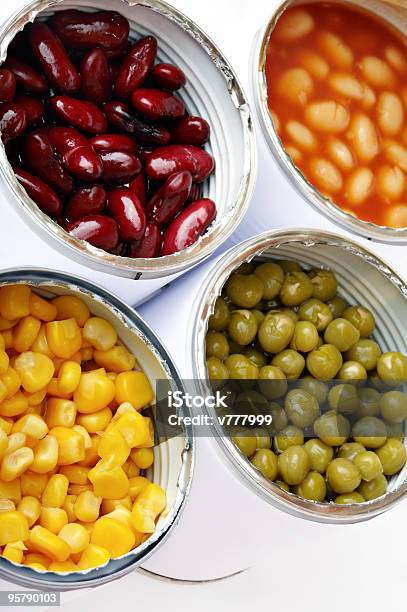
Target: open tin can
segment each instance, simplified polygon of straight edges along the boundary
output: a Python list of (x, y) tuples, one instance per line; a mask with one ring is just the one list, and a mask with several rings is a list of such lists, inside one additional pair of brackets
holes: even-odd
[(78, 9), (87, 11), (114, 10), (125, 16), (130, 24), (130, 36), (133, 41), (152, 33), (158, 40), (158, 61), (177, 64), (186, 74), (187, 84), (181, 95), (189, 113), (205, 117), (210, 124), (212, 134), (208, 151), (216, 158), (216, 172), (204, 184), (202, 197), (213, 199), (217, 206), (217, 217), (204, 235), (187, 250), (153, 259), (120, 257), (101, 250), (68, 234), (39, 209), (18, 182), (8, 161), (4, 147), (0, 143), (0, 171), (5, 194), (14, 208), (42, 239), (72, 259), (92, 269), (127, 278), (160, 279), (182, 272), (211, 255), (230, 235), (240, 222), (248, 206), (254, 185), (256, 172), (256, 155), (255, 140), (250, 111), (245, 95), (231, 66), (212, 40), (191, 20), (175, 8), (160, 0), (133, 1), (129, 0), (112, 0), (107, 7), (105, 0), (32, 0), (20, 9), (0, 27), (0, 63), (6, 59), (8, 46), (16, 34), (27, 24), (35, 19), (43, 19), (58, 11), (69, 9)]
[[(128, 553), (110, 561), (98, 568), (75, 572), (55, 572), (36, 570), (0, 557), (0, 577), (25, 587), (54, 590), (65, 590), (94, 587), (106, 583), (130, 572), (146, 560), (169, 535), (176, 524), (187, 500), (193, 472), (194, 460), (194, 444), (191, 426), (184, 426), (180, 434), (167, 439), (162, 439), (154, 448), (154, 464), (147, 472), (148, 479), (158, 484), (167, 492), (167, 506), (157, 523), (156, 531), (142, 544)], [(171, 358), (155, 334), (135, 311), (113, 295), (101, 288), (78, 277), (43, 269), (8, 270), (0, 272), (0, 287), (10, 284), (27, 284), (38, 294), (46, 298), (52, 298), (59, 295), (74, 295), (84, 301), (94, 315), (104, 318), (114, 326), (120, 339), (135, 356), (154, 388), (155, 380), (168, 381), (168, 386), (173, 390), (183, 391), (183, 385)], [(153, 421), (155, 416), (153, 405), (152, 412)], [(184, 406), (180, 412), (184, 415)]]
[[(252, 84), (254, 98), (264, 137), (274, 157), (283, 173), (291, 184), (307, 203), (334, 223), (355, 234), (384, 243), (401, 244), (407, 244), (407, 228), (395, 228), (379, 225), (360, 219), (336, 205), (333, 200), (323, 195), (304, 175), (295, 164), (285, 149), (275, 127), (269, 108), (266, 74), (265, 70), (268, 44), (278, 21), (287, 9), (311, 3), (324, 4), (324, 0), (278, 0), (274, 5), (269, 20), (257, 35), (253, 45), (251, 62)], [(332, 0), (332, 4), (336, 4), (362, 10), (386, 23), (403, 36), (407, 37), (407, 8), (403, 0)]]

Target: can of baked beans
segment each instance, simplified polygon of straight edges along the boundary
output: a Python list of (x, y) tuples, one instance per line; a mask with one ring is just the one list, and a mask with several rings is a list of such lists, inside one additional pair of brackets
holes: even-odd
[[(345, 505), (309, 501), (283, 489), (263, 476), (235, 445), (218, 419), (216, 409), (203, 408), (211, 420), (211, 433), (206, 436), (196, 429), (197, 460), (195, 476), (183, 525), (156, 556), (143, 565), (155, 573), (186, 579), (207, 579), (224, 576), (270, 559), (272, 551), (299, 541), (306, 547), (319, 538), (328, 537), (340, 545), (359, 537), (349, 526), (377, 516), (393, 507), (407, 495), (407, 466), (390, 479), (387, 492), (377, 499), (358, 504)], [(373, 337), (383, 351), (407, 351), (407, 342), (404, 332), (407, 313), (407, 286), (404, 280), (384, 261), (359, 243), (336, 234), (315, 229), (293, 229), (265, 232), (238, 244), (225, 254), (202, 266), (163, 291), (159, 299), (154, 299), (142, 307), (141, 313), (160, 333), (169, 347), (185, 357), (178, 363), (184, 378), (194, 379), (197, 395), (205, 397), (213, 393), (208, 382), (205, 349), (205, 338), (215, 303), (230, 275), (244, 263), (283, 260), (295, 261), (305, 269), (320, 268), (332, 270), (336, 276), (338, 284), (337, 294), (350, 304), (363, 304), (373, 313), (376, 320), (376, 330)], [(190, 549), (188, 564), (175, 560), (175, 552), (193, 538), (196, 544), (196, 553)], [(163, 321), (163, 310), (167, 319), (190, 321), (185, 330), (169, 328)], [(364, 538), (375, 537), (376, 533), (367, 524), (362, 533)], [(205, 561), (210, 549), (217, 546), (217, 553), (209, 565)], [(209, 503), (215, 517), (205, 517)], [(312, 522), (306, 529), (298, 517)], [(191, 308), (190, 295), (197, 295)]]
[[(74, 2), (67, 0), (34, 0), (28, 2), (0, 26), (0, 62), (6, 60), (9, 45), (17, 33), (31, 21), (45, 19), (54, 13), (68, 9), (76, 9), (91, 12), (108, 9), (122, 14), (130, 22), (130, 38), (135, 41), (146, 35), (154, 35), (158, 42), (158, 61), (177, 65), (186, 73), (187, 85), (180, 93), (189, 114), (202, 116), (209, 122), (212, 134), (207, 149), (215, 158), (216, 170), (202, 186), (202, 198), (211, 198), (217, 205), (217, 215), (207, 232), (194, 244), (185, 250), (169, 255), (149, 259), (123, 257), (106, 252), (72, 236), (40, 210), (18, 182), (6, 155), (4, 147), (0, 145), (1, 188), (7, 203), (18, 215), (9, 214), (2, 227), (6, 233), (20, 236), (21, 225), (26, 222), (42, 241), (41, 249), (37, 248), (38, 243), (25, 231), (21, 235), (32, 243), (33, 258), (43, 250), (45, 263), (54, 257), (52, 248), (56, 251), (57, 265), (69, 269), (72, 260), (81, 266), (78, 273), (85, 274), (88, 269), (139, 281), (139, 301), (182, 272), (208, 257), (227, 239), (240, 222), (248, 206), (254, 185), (256, 173), (256, 149), (250, 109), (238, 79), (230, 64), (215, 44), (198, 25), (175, 8), (160, 0), (152, 0), (147, 3), (130, 3), (125, 0), (112, 0), (107, 8), (105, 0), (78, 0)], [(156, 279), (155, 283), (143, 283), (144, 279)]]
[[(194, 467), (194, 440), (191, 426), (181, 424), (176, 435), (167, 438), (157, 437), (157, 396), (152, 403), (151, 417), (155, 425), (157, 442), (154, 448), (154, 463), (146, 472), (147, 477), (166, 491), (167, 505), (158, 521), (155, 532), (136, 548), (121, 557), (113, 558), (103, 565), (94, 569), (72, 572), (55, 572), (37, 569), (11, 562), (6, 558), (0, 556), (0, 578), (25, 587), (51, 591), (81, 589), (101, 585), (116, 579), (132, 571), (156, 551), (172, 532), (178, 521), (187, 501)], [(119, 339), (135, 357), (151, 383), (152, 388), (156, 389), (156, 380), (166, 381), (172, 391), (183, 392), (183, 384), (172, 359), (154, 332), (136, 312), (112, 294), (98, 286), (79, 277), (51, 270), (26, 268), (17, 270), (9, 269), (0, 272), (0, 287), (23, 284), (28, 286), (39, 296), (49, 299), (63, 295), (76, 296), (84, 302), (92, 313), (110, 322), (116, 330)], [(189, 415), (187, 407), (183, 406), (179, 413)]]
[[(404, 97), (406, 73), (405, 52), (407, 25), (407, 10), (404, 2), (380, 0), (352, 0), (325, 2), (321, 0), (278, 0), (268, 21), (257, 35), (252, 50), (252, 88), (263, 135), (283, 174), (306, 202), (332, 222), (352, 233), (381, 242), (403, 244), (407, 242), (407, 207), (405, 177), (407, 154), (404, 141), (406, 104)], [(323, 117), (334, 120), (335, 126), (320, 121)], [(290, 78), (294, 79), (294, 87), (289, 86)]]

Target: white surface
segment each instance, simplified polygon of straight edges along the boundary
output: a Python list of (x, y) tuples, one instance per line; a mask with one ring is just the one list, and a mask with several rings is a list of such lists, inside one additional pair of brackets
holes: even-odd
[[(304, 610), (340, 612), (345, 604), (363, 611), (378, 612), (389, 605), (389, 596), (394, 609), (404, 606), (403, 588), (407, 575), (403, 543), (399, 541), (405, 531), (405, 503), (393, 511), (368, 523), (355, 526), (321, 526), (286, 517), (274, 511), (270, 513), (269, 533), (273, 536), (268, 559), (241, 575), (225, 581), (200, 585), (172, 584), (151, 579), (139, 573), (134, 573), (119, 581), (91, 592), (62, 595), (64, 611), (110, 610), (115, 603), (125, 612), (141, 605), (156, 610), (176, 611), (185, 605), (197, 611), (206, 610), (211, 606), (223, 610), (243, 610), (268, 606), (288, 612), (299, 612)], [(173, 0), (175, 4), (200, 23), (221, 47), (238, 72), (244, 86), (248, 89), (248, 63), (253, 37), (267, 15), (271, 3), (266, 0)], [(235, 243), (264, 229), (302, 226), (338, 230), (334, 226), (308, 207), (282, 178), (260, 136), (259, 141), (259, 178), (255, 195), (249, 213), (229, 244)], [(0, 252), (2, 267), (20, 265), (46, 265), (79, 272), (78, 268), (59, 256), (50, 258), (49, 251), (42, 253), (40, 242), (19, 224), (12, 222), (12, 214), (0, 229)], [(401, 247), (391, 247), (369, 243), (369, 247), (386, 259), (402, 274), (407, 275), (407, 259)], [(119, 293), (133, 304), (137, 299), (132, 281), (118, 281), (102, 274), (92, 274), (93, 279)], [(160, 314), (168, 320), (162, 303), (157, 299), (142, 308), (142, 314), (151, 321)], [(247, 508), (241, 527), (248, 533), (256, 522), (256, 513)], [(207, 511), (196, 522), (196, 530), (200, 529), (200, 521), (216, 520), (208, 500)], [(3, 0), (0, 10), (4, 16), (18, 5), (14, 0)], [(188, 564), (188, 552), (180, 551), (184, 558)], [(211, 558), (220, 554), (213, 550)], [(189, 548), (195, 548), (192, 540)]]

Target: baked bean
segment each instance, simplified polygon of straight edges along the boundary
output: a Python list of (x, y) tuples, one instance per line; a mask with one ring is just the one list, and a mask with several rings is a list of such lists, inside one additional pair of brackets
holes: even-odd
[(405, 72), (407, 67), (407, 63), (405, 59), (401, 50), (396, 47), (392, 46), (387, 46), (384, 51), (385, 58), (392, 68), (401, 73)]
[(377, 105), (377, 109), (378, 123), (381, 130), (385, 135), (394, 136), (400, 132), (404, 121), (404, 111), (402, 103), (399, 97), (395, 93), (389, 92), (384, 92), (379, 97)]
[(323, 31), (319, 33), (317, 40), (319, 47), (328, 61), (334, 66), (341, 69), (347, 70), (352, 67), (354, 60), (354, 56), (352, 50), (344, 43), (340, 37), (333, 33), (328, 31)]
[(329, 71), (329, 67), (328, 63), (324, 60), (322, 56), (312, 51), (304, 50), (299, 57), (299, 61), (303, 68), (305, 68), (314, 78), (322, 80), (328, 77)]
[(393, 71), (385, 61), (375, 56), (365, 56), (360, 63), (360, 68), (364, 77), (368, 82), (368, 83), (374, 87), (379, 88), (389, 87), (390, 88), (394, 87), (396, 80)]
[(359, 159), (363, 162), (369, 162), (377, 156), (379, 152), (379, 142), (375, 126), (371, 120), (367, 115), (358, 112), (352, 119), (350, 127), (350, 138), (353, 144), (356, 153)]
[(302, 150), (312, 152), (317, 148), (317, 141), (314, 135), (306, 126), (299, 122), (295, 121), (291, 121), (287, 123), (286, 128), (287, 133), (297, 146)]
[(294, 163), (297, 164), (301, 161), (303, 156), (301, 152), (298, 148), (293, 145), (287, 145), (285, 148), (286, 152), (291, 158)]
[(279, 133), (281, 129), (281, 123), (276, 113), (272, 112), (271, 111), (271, 116), (276, 132)]
[(355, 161), (353, 153), (350, 149), (345, 143), (338, 139), (333, 137), (328, 140), (327, 149), (328, 153), (331, 159), (340, 169), (344, 171), (348, 171), (352, 169), (355, 165)]
[(403, 171), (407, 171), (407, 148), (404, 147), (396, 141), (388, 139), (384, 143), (384, 152), (387, 159), (391, 162), (400, 167)]
[(347, 180), (345, 186), (345, 190), (350, 204), (354, 206), (360, 206), (370, 194), (374, 185), (374, 176), (372, 171), (366, 167), (361, 167), (354, 171)]
[(311, 174), (317, 186), (326, 192), (335, 193), (341, 190), (343, 183), (341, 172), (328, 160), (323, 158), (313, 158), (310, 163), (310, 168)]
[(349, 126), (350, 116), (348, 110), (341, 104), (333, 100), (329, 101), (325, 101), (313, 102), (308, 105), (305, 111), (305, 117), (308, 124), (317, 131), (337, 133), (342, 132)]
[(399, 167), (384, 166), (379, 169), (377, 176), (377, 189), (384, 198), (391, 201), (398, 200), (403, 194), (405, 186), (405, 175)]
[(387, 226), (398, 228), (407, 227), (407, 204), (398, 204), (391, 207), (386, 213), (385, 218), (385, 222)]
[(314, 28), (314, 19), (309, 13), (302, 9), (298, 8), (284, 14), (278, 21), (274, 34), (277, 39), (283, 42), (294, 42), (308, 35)]
[(361, 101), (361, 105), (363, 109), (368, 110), (373, 107), (376, 103), (376, 95), (372, 88), (366, 83), (362, 84), (363, 91), (363, 95)]
[(329, 83), (334, 91), (342, 96), (353, 99), (357, 100), (361, 100), (364, 94), (363, 85), (354, 77), (349, 74), (345, 73), (335, 72), (330, 75), (329, 79)]
[(277, 92), (293, 103), (299, 104), (303, 106), (306, 104), (313, 91), (313, 82), (311, 77), (307, 71), (301, 68), (294, 68), (286, 71), (281, 77), (277, 85)]

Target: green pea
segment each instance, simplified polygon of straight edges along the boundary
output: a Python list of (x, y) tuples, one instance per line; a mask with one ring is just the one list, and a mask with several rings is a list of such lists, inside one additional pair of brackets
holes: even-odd
[(337, 318), (330, 323), (326, 329), (324, 335), (324, 339), (327, 344), (331, 344), (337, 347), (339, 351), (343, 352), (348, 350), (360, 339), (360, 333), (349, 321), (343, 318)]
[(359, 399), (356, 388), (350, 384), (340, 384), (332, 387), (329, 392), (328, 396), (328, 400), (330, 408), (344, 414), (353, 414), (359, 408)]
[(314, 471), (310, 471), (306, 476), (304, 480), (298, 485), (294, 489), (294, 493), (303, 498), (313, 501), (320, 502), (324, 501), (326, 494), (326, 484), (324, 479), (320, 473)]
[(324, 269), (316, 269), (309, 272), (309, 277), (311, 280), (313, 287), (313, 297), (324, 302), (334, 298), (337, 290), (337, 282), (335, 274), (332, 271)]
[(208, 376), (212, 383), (218, 388), (229, 378), (229, 372), (226, 366), (222, 361), (215, 357), (210, 357), (207, 361), (207, 366)]
[(273, 299), (279, 295), (285, 276), (283, 269), (276, 263), (272, 262), (269, 262), (258, 265), (253, 273), (260, 278), (264, 285), (264, 298), (267, 300)]
[(285, 349), (278, 354), (273, 357), (271, 364), (280, 368), (284, 373), (288, 379), (298, 379), (301, 375), (304, 369), (305, 365), (305, 360), (303, 356), (298, 352), (294, 350), (290, 349)]
[(252, 432), (255, 436), (257, 441), (257, 449), (269, 449), (271, 445), (271, 441), (270, 436), (266, 429), (259, 427), (255, 428), (253, 428)]
[(407, 381), (407, 357), (399, 352), (386, 352), (379, 357), (377, 364), (377, 371), (380, 378), (388, 385), (399, 385)]
[(252, 458), (251, 461), (256, 468), (267, 478), (274, 481), (277, 476), (278, 472), (278, 459), (274, 452), (268, 449), (258, 449)]
[(363, 503), (365, 500), (359, 492), (353, 491), (355, 492), (340, 495), (336, 497), (334, 501), (336, 505), (337, 504), (344, 504), (349, 505), (354, 504)]
[(313, 298), (306, 301), (299, 307), (298, 314), (300, 320), (308, 321), (314, 324), (318, 332), (324, 331), (333, 319), (333, 315), (330, 309), (326, 304), (319, 300)]
[(304, 448), (309, 456), (310, 462), (310, 466), (311, 470), (324, 474), (330, 462), (333, 458), (333, 451), (332, 447), (325, 444), (320, 440), (315, 438), (309, 440), (304, 444)]
[(364, 417), (358, 420), (353, 426), (352, 431), (352, 435), (355, 441), (358, 442), (367, 448), (378, 448), (384, 444), (387, 438), (387, 429), (384, 422), (376, 417)]
[(229, 310), (227, 305), (225, 301), (222, 297), (217, 297), (214, 307), (214, 312), (210, 317), (208, 323), (208, 329), (215, 331), (224, 331), (227, 327), (229, 322), (230, 316)]
[(233, 273), (228, 280), (225, 287), (227, 295), (231, 301), (239, 307), (248, 309), (254, 307), (263, 298), (264, 290), (264, 284), (258, 277), (253, 274), (245, 275), (237, 273)]
[(399, 472), (405, 465), (407, 456), (406, 453), (406, 449), (403, 443), (399, 440), (395, 438), (389, 438), (385, 443), (385, 444), (376, 450), (376, 454), (382, 465), (384, 474), (387, 476), (391, 476)]
[(284, 372), (280, 368), (270, 365), (260, 368), (258, 385), (262, 394), (270, 400), (277, 399), (282, 396), (287, 392), (287, 378)]
[(228, 334), (234, 341), (241, 345), (246, 346), (250, 344), (256, 336), (257, 332), (257, 321), (253, 314), (248, 310), (236, 310), (231, 313), (230, 320), (228, 326)]
[(226, 361), (225, 364), (229, 372), (229, 377), (233, 380), (257, 380), (259, 375), (259, 370), (257, 366), (246, 357), (243, 355), (237, 354), (239, 355), (234, 354), (229, 356)]
[(378, 456), (375, 452), (371, 451), (363, 451), (357, 455), (353, 462), (359, 471), (363, 480), (368, 482), (372, 480), (378, 476), (383, 473), (383, 469), (382, 465)]
[(302, 446), (304, 443), (304, 436), (302, 430), (292, 425), (288, 425), (274, 437), (274, 448), (277, 453), (283, 452), (287, 449), (292, 446)]
[(268, 314), (259, 329), (258, 334), (259, 341), (264, 351), (271, 353), (278, 353), (288, 346), (294, 333), (295, 324), (290, 317), (282, 313), (275, 313), (273, 314)]
[(319, 406), (315, 397), (306, 391), (299, 389), (293, 389), (286, 395), (285, 402), (285, 410), (289, 419), (293, 425), (299, 428), (303, 428), (307, 427), (313, 423), (319, 415)]
[(354, 306), (346, 309), (343, 314), (343, 318), (344, 318), (351, 322), (356, 329), (360, 332), (360, 338), (369, 338), (374, 331), (376, 325), (374, 316), (371, 311), (366, 308), (362, 306)]
[(339, 380), (345, 381), (349, 381), (355, 384), (359, 384), (367, 380), (367, 372), (363, 365), (357, 362), (353, 361), (346, 361), (341, 368), (337, 376)]
[(328, 392), (329, 390), (326, 384), (310, 376), (306, 376), (300, 380), (299, 384), (299, 388), (304, 390), (314, 396), (317, 400), (319, 405), (324, 404), (328, 396)]
[(398, 391), (390, 391), (383, 394), (380, 400), (380, 408), (381, 414), (385, 421), (392, 424), (401, 424), (407, 417), (407, 396), (405, 393)]
[(387, 489), (388, 483), (386, 477), (382, 474), (377, 477), (369, 482), (363, 481), (358, 489), (358, 491), (366, 501), (370, 501), (380, 497), (385, 494)]
[(221, 332), (209, 331), (206, 336), (206, 357), (216, 357), (222, 361), (226, 359), (229, 355), (229, 344), (227, 339)]
[(256, 436), (252, 436), (251, 430), (242, 428), (235, 428), (232, 433), (231, 438), (234, 443), (238, 448), (246, 457), (250, 458), (256, 452), (257, 442)]
[(290, 348), (302, 352), (309, 352), (313, 350), (317, 347), (319, 339), (318, 331), (315, 326), (311, 323), (307, 321), (299, 321), (295, 326), (294, 333), (290, 344)]
[(344, 313), (348, 306), (347, 302), (342, 298), (338, 296), (336, 296), (326, 302), (327, 305), (331, 311), (334, 319), (337, 318), (342, 317)]
[(283, 481), (279, 480), (276, 480), (275, 483), (277, 485), (282, 489), (287, 492), (290, 492), (290, 488), (288, 484)]
[(335, 492), (341, 494), (354, 492), (360, 484), (361, 480), (361, 476), (356, 466), (347, 459), (337, 458), (332, 461), (328, 466), (327, 471), (327, 478), (330, 485)]
[(252, 309), (252, 311), (251, 311), (256, 320), (258, 328), (262, 324), (265, 318), (265, 316), (263, 312), (261, 310), (257, 309)]
[(359, 362), (368, 372), (375, 369), (382, 351), (376, 341), (368, 339), (360, 339), (346, 352), (345, 356), (346, 360)]
[(278, 470), (284, 481), (290, 485), (298, 485), (303, 482), (308, 473), (310, 468), (310, 464), (308, 455), (302, 446), (291, 446), (283, 451), (278, 457)]
[(345, 442), (349, 436), (350, 430), (350, 423), (343, 415), (332, 410), (330, 410), (319, 417), (314, 424), (314, 431), (316, 436), (323, 442), (329, 446), (340, 446), (345, 443)]
[(272, 402), (269, 408), (269, 412), (272, 418), (272, 421), (270, 429), (271, 433), (275, 435), (280, 432), (287, 427), (288, 423), (288, 418), (286, 413), (284, 409), (276, 403)]
[(264, 354), (262, 353), (258, 350), (252, 347), (248, 347), (244, 352), (244, 355), (258, 367), (259, 369), (263, 367), (267, 364), (267, 360)]
[(279, 266), (283, 269), (284, 273), (296, 272), (300, 272), (301, 271), (301, 267), (299, 263), (291, 260), (278, 260), (277, 262)]
[(357, 413), (358, 417), (361, 418), (367, 416), (378, 416), (380, 413), (380, 400), (381, 396), (379, 392), (375, 389), (368, 387), (365, 387), (358, 389), (359, 407)]
[(347, 459), (352, 462), (353, 462), (356, 456), (360, 453), (365, 451), (365, 447), (361, 444), (356, 442), (346, 442), (339, 447), (338, 453), (338, 457), (341, 458)]
[(311, 281), (305, 273), (296, 271), (297, 272), (290, 272), (286, 274), (280, 293), (280, 298), (283, 304), (287, 306), (297, 306), (312, 297), (313, 292), (313, 286)]
[(254, 271), (254, 264), (251, 262), (244, 262), (237, 268), (236, 273), (238, 273), (244, 275), (249, 275), (253, 273)]
[(319, 380), (326, 381), (332, 380), (338, 374), (343, 362), (341, 352), (333, 345), (325, 344), (308, 354), (306, 362), (307, 368), (312, 376)]

